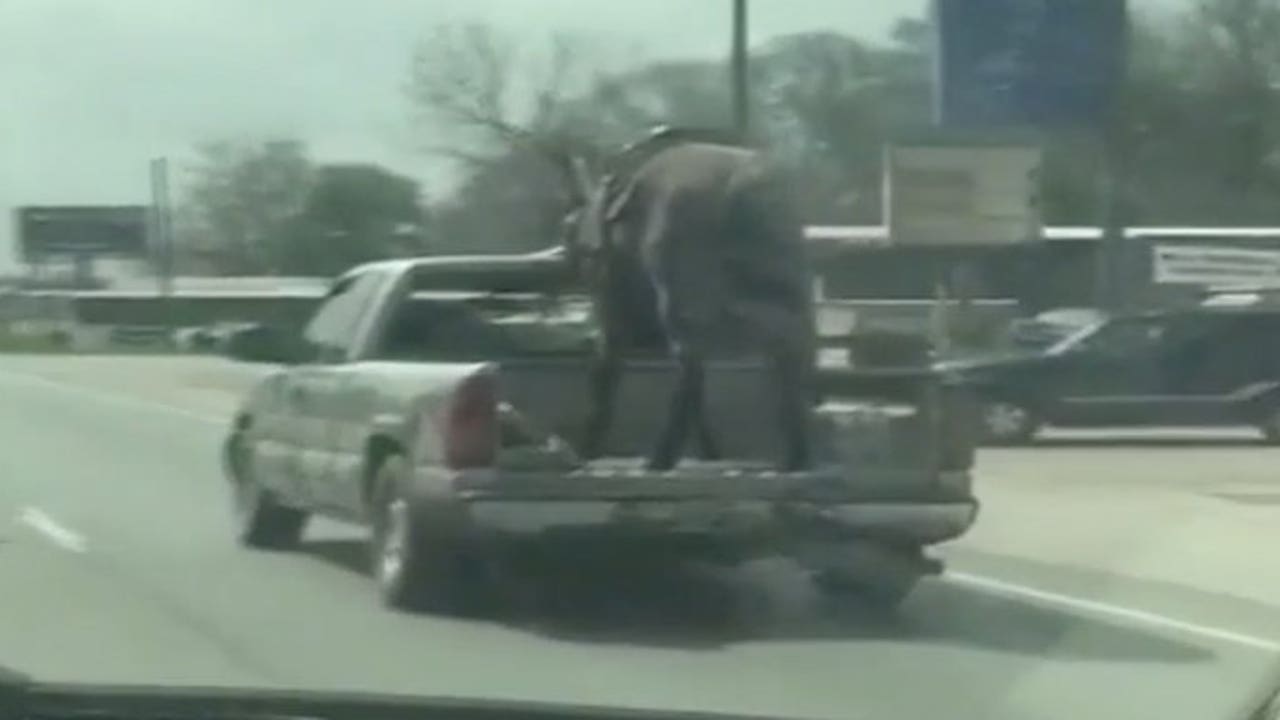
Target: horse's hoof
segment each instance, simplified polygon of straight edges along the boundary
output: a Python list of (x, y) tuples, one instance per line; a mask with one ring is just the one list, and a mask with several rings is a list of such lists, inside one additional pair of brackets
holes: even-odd
[(669, 472), (674, 469), (676, 463), (673, 459), (657, 458), (651, 458), (646, 464), (646, 469), (651, 472)]

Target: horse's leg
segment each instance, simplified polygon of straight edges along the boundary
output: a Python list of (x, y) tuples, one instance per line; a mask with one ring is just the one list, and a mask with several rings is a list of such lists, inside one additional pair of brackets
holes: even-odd
[(678, 379), (670, 397), (668, 413), (657, 444), (648, 462), (649, 469), (665, 471), (674, 467), (681, 458), (691, 425), (702, 413), (701, 407), (704, 399), (705, 371), (701, 355), (681, 349), (675, 354), (678, 365)]
[(782, 350), (773, 356), (772, 378), (775, 406), (775, 414), (784, 444), (783, 471), (796, 471), (808, 469), (812, 462), (810, 442), (810, 418), (812, 370), (805, 355)]
[(614, 417), (617, 392), (622, 368), (623, 347), (618, 306), (616, 277), (606, 269), (599, 282), (594, 302), (601, 333), (596, 346), (588, 373), (588, 409), (582, 452), (587, 459), (597, 459), (605, 453)]
[(699, 392), (696, 398), (696, 409), (694, 418), (702, 459), (708, 461), (716, 461), (722, 459), (722, 454), (718, 440), (712, 429), (707, 409), (705, 382), (705, 371)]
[(615, 404), (621, 367), (621, 362), (617, 352), (611, 348), (606, 348), (594, 357), (589, 373), (589, 408), (583, 446), (583, 455), (588, 459), (597, 459), (603, 455), (610, 432), (615, 409)]

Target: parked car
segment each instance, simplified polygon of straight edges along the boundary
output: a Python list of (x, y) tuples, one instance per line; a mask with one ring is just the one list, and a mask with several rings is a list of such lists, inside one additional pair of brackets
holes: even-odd
[(1268, 441), (1280, 444), (1280, 305), (1260, 294), (1216, 295), (1196, 307), (1110, 316), (1103, 315), (1047, 344), (942, 364), (970, 382), (979, 400), (984, 434), (990, 444), (1013, 444), (1031, 441), (1043, 427), (1246, 426), (1257, 428)]

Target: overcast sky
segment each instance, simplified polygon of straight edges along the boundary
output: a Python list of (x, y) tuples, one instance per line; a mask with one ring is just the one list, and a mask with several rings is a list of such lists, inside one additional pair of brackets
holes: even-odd
[[(407, 111), (401, 89), (413, 43), (437, 22), (481, 18), (535, 44), (556, 29), (606, 35), (610, 47), (643, 57), (712, 56), (727, 52), (729, 0), (138, 0), (0, 0), (0, 206), (0, 270), (16, 264), (10, 244), (12, 207), (43, 203), (143, 203), (147, 197), (146, 162), (152, 156), (167, 155), (180, 160), (197, 141), (228, 136), (290, 136), (307, 140), (316, 159), (374, 161), (415, 176), (429, 188), (443, 177), (437, 163), (414, 154), (408, 141)], [(753, 0), (751, 26), (753, 43), (792, 32), (825, 29), (866, 37), (882, 37), (898, 16), (920, 16), (927, 0)], [(1138, 0), (1137, 5), (1176, 7), (1188, 0)]]

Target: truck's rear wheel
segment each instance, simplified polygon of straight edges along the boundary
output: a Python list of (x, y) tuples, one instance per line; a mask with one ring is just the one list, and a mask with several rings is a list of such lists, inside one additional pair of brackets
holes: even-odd
[(920, 574), (888, 575), (875, 578), (836, 571), (829, 570), (815, 573), (813, 577), (814, 585), (824, 597), (841, 601), (851, 600), (877, 612), (892, 613), (906, 600), (921, 578)]
[(855, 542), (820, 543), (809, 546), (798, 559), (810, 572), (815, 589), (824, 597), (839, 601), (852, 601), (865, 608), (880, 612), (894, 612), (909, 595), (922, 577), (941, 571), (941, 565), (938, 561), (927, 558), (920, 547), (898, 544)]
[(226, 450), (233, 490), (233, 506), (236, 523), (237, 540), (245, 546), (261, 549), (290, 549), (298, 544), (307, 520), (307, 514), (300, 510), (283, 505), (273, 493), (258, 481), (253, 470), (252, 455), (248, 452), (247, 441), (243, 431), (237, 431), (227, 441)]
[(371, 549), (373, 572), (383, 602), (393, 608), (459, 614), (472, 612), (477, 606), (479, 565), (469, 562), (461, 538), (450, 537), (446, 529), (429, 527), (408, 489), (408, 465), (402, 455), (394, 454), (384, 459), (377, 471), (373, 512), (373, 526)]

